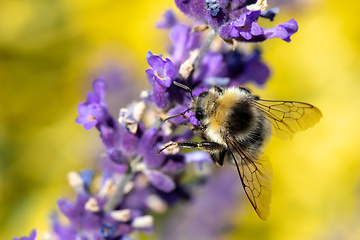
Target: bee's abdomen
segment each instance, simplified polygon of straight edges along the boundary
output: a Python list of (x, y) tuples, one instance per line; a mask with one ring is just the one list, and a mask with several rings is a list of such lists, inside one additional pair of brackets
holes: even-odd
[(254, 150), (255, 150), (259, 149), (270, 134), (268, 126), (265, 124), (268, 122), (262, 121), (257, 121), (253, 129), (250, 130), (248, 134), (244, 136), (239, 139), (238, 140), (242, 146), (242, 147), (246, 148), (250, 148)]

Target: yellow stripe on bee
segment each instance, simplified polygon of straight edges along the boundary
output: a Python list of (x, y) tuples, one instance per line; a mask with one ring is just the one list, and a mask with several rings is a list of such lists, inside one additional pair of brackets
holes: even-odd
[(240, 89), (233, 88), (229, 88), (217, 99), (216, 104), (217, 108), (215, 113), (214, 114), (210, 119), (210, 124), (219, 125), (223, 122), (227, 120), (229, 116), (232, 112), (232, 109), (242, 97), (243, 97), (247, 96), (238, 90)]
[(216, 101), (216, 108), (209, 118), (209, 125), (207, 130), (207, 134), (212, 140), (221, 144), (225, 144), (222, 139), (221, 133), (221, 129), (224, 128), (225, 122), (230, 116), (232, 112), (232, 108), (236, 105), (238, 101), (247, 96), (246, 94), (236, 88), (228, 88)]

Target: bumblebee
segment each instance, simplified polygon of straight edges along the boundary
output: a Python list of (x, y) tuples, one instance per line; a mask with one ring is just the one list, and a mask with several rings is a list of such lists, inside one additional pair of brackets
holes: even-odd
[(209, 153), (216, 165), (222, 166), (225, 158), (229, 158), (233, 160), (236, 166), (242, 184), (246, 194), (257, 214), (262, 220), (266, 220), (270, 212), (272, 169), (270, 161), (263, 153), (264, 147), (272, 134), (282, 139), (291, 139), (295, 132), (305, 130), (319, 122), (322, 115), (319, 109), (307, 103), (291, 101), (273, 101), (265, 100), (253, 95), (246, 88), (238, 87), (221, 88), (217, 86), (214, 86), (208, 90), (201, 93), (196, 97), (192, 96), (191, 89), (186, 86), (176, 82), (175, 84), (189, 91), (191, 95), (192, 99), (189, 109), (184, 112), (168, 118), (164, 120), (167, 120), (184, 114), (188, 111), (193, 111), (197, 120), (201, 123), (196, 130), (204, 140), (200, 142), (182, 141), (169, 143), (157, 152), (161, 152), (167, 148), (176, 146), (182, 148), (198, 148)]

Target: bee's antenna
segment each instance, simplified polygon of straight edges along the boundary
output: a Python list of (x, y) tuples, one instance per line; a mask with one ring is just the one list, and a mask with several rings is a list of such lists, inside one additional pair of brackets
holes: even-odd
[(187, 111), (188, 113), (188, 111), (192, 109), (190, 108), (189, 108), (184, 111), (180, 113), (173, 116), (167, 118), (163, 120), (163, 122), (167, 121), (173, 118), (180, 116), (185, 115)]
[[(189, 87), (185, 85), (175, 81), (173, 83), (177, 86), (178, 86), (190, 92), (191, 98), (193, 98), (192, 91)], [(187, 112), (189, 110), (188, 108)]]

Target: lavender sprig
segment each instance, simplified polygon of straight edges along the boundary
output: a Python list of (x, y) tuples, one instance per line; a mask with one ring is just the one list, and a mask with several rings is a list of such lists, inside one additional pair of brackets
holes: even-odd
[[(246, 51), (236, 47), (235, 42), (259, 42), (272, 38), (279, 38), (289, 42), (291, 37), (297, 30), (297, 23), (294, 19), (269, 29), (262, 28), (256, 21), (261, 17), (273, 19), (277, 11), (266, 10), (268, 3), (264, 0), (199, 0), (189, 1), (175, 0), (176, 5), (186, 15), (205, 24), (206, 28), (195, 28), (196, 30), (209, 28), (208, 38), (203, 39), (203, 32), (192, 31), (193, 26), (187, 26), (179, 22), (171, 11), (166, 12), (162, 21), (157, 24), (159, 28), (168, 30), (172, 44), (169, 49), (167, 58), (149, 52), (146, 57), (150, 67), (145, 73), (151, 89), (143, 91), (138, 100), (121, 109), (117, 119), (110, 114), (106, 101), (106, 81), (103, 77), (93, 81), (93, 92), (89, 92), (85, 102), (79, 104), (77, 123), (83, 125), (86, 131), (96, 127), (106, 149), (104, 156), (100, 159), (99, 186), (94, 186), (94, 171), (86, 170), (79, 173), (70, 172), (67, 179), (77, 195), (75, 203), (62, 198), (58, 202), (59, 210), (68, 220), (70, 224), (63, 224), (55, 213), (52, 218), (52, 230), (47, 234), (57, 239), (128, 239), (132, 232), (139, 230), (149, 232), (154, 229), (154, 219), (151, 214), (165, 212), (172, 206), (181, 201), (192, 199), (194, 186), (200, 186), (211, 176), (203, 170), (203, 166), (212, 162), (209, 154), (199, 151), (181, 153), (178, 148), (167, 149), (159, 154), (156, 151), (172, 141), (188, 141), (194, 137), (193, 129), (199, 124), (193, 113), (184, 111), (189, 108), (191, 98), (188, 92), (172, 83), (176, 81), (189, 87), (194, 97), (214, 85), (225, 87), (244, 84), (251, 82), (261, 86), (266, 82), (270, 74), (269, 68), (262, 60), (258, 46)], [(215, 48), (210, 47), (215, 40), (217, 35), (224, 41)], [(34, 239), (37, 231), (33, 231), (29, 236), (20, 239)], [(165, 122), (161, 120), (184, 112), (184, 113)], [(201, 169), (194, 174), (189, 169)], [(228, 43), (235, 45), (229, 47)]]

